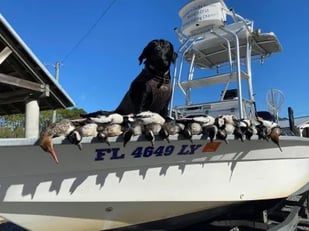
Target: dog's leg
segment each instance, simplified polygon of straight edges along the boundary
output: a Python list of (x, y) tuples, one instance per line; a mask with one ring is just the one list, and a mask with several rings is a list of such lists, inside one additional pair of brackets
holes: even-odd
[(137, 85), (133, 88), (136, 88), (131, 92), (133, 93), (132, 96), (134, 103), (135, 101), (136, 112), (135, 112), (136, 114), (141, 112), (150, 110), (150, 106), (152, 101), (152, 91), (151, 86), (150, 86), (147, 84), (143, 84), (138, 86)]
[(168, 105), (166, 105), (160, 112), (159, 114), (164, 118), (167, 118), (168, 116)]

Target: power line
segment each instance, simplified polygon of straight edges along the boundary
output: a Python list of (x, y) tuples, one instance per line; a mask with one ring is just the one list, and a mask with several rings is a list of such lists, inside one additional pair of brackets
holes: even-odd
[(97, 25), (101, 20), (107, 13), (116, 2), (118, 0), (113, 0), (102, 13), (100, 16), (90, 28), (81, 38), (76, 44), (76, 45), (72, 47), (72, 48), (64, 57), (61, 62), (62, 64), (79, 46), (89, 35), (92, 31)]

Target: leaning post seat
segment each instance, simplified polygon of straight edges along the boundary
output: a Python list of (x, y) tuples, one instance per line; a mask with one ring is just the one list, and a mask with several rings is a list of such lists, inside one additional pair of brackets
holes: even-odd
[(226, 20), (226, 16), (227, 8), (225, 4), (222, 0), (195, 0), (185, 5), (179, 12), (179, 15), (182, 21), (181, 30), (184, 35), (188, 37), (192, 37), (197, 36), (201, 33), (211, 29), (215, 27), (223, 26)]

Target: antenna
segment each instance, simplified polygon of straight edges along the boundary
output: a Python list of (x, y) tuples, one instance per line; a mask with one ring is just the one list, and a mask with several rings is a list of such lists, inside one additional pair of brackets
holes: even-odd
[(275, 119), (278, 124), (279, 117), (278, 114), (281, 109), (282, 106), (284, 102), (284, 95), (282, 91), (277, 89), (270, 89), (269, 91), (268, 89), (266, 96), (266, 100), (268, 107), (269, 112), (276, 117), (275, 118)]

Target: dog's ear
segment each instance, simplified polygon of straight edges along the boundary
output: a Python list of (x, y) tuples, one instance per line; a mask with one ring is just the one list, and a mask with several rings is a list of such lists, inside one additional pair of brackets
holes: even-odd
[(172, 59), (173, 60), (171, 60), (174, 65), (176, 61), (176, 60), (178, 56), (179, 55), (175, 52), (173, 52)]
[(176, 60), (178, 56), (178, 55), (175, 51), (174, 53), (174, 48), (172, 43), (171, 42), (167, 42), (170, 44), (171, 50), (173, 53), (171, 57), (171, 63), (175, 64)]
[(157, 39), (150, 41), (143, 50), (143, 51), (139, 57), (139, 62), (140, 66), (142, 64), (144, 59), (146, 59), (151, 56), (151, 53), (155, 45), (158, 41)]
[(138, 59), (139, 61), (139, 65), (141, 65), (142, 64), (144, 59), (146, 59), (147, 55), (146, 52), (147, 54), (146, 48), (145, 48), (142, 53), (139, 57)]
[(149, 57), (149, 52), (150, 46), (152, 42), (150, 42), (143, 50), (143, 51), (139, 57), (138, 60), (139, 58), (139, 65), (140, 65), (142, 64), (144, 59), (147, 59), (148, 55)]

